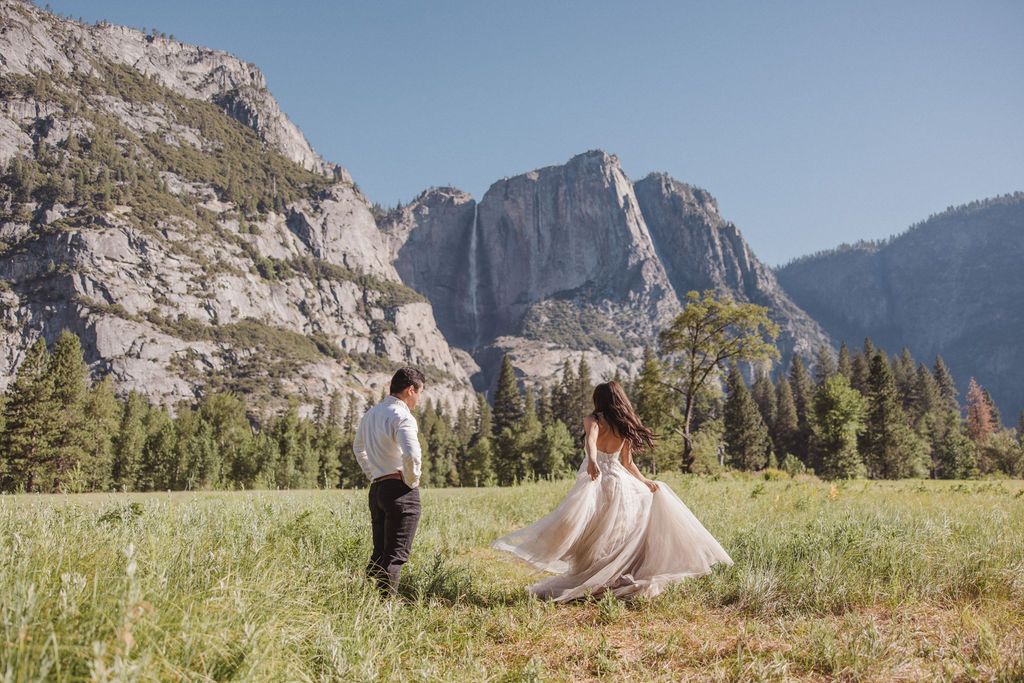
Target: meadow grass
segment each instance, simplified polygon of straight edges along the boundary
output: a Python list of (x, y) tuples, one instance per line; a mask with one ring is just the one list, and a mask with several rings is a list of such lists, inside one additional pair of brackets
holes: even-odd
[(488, 549), (489, 541), (552, 510), (569, 488), (568, 480), (504, 488), (423, 490), (424, 513), (398, 601), (381, 601), (362, 574), (370, 548), (364, 491), (249, 492), (0, 497), (0, 638), (0, 672), (6, 680), (554, 680), (599, 678), (635, 680), (1024, 679), (1024, 482), (853, 481), (833, 487), (815, 479), (768, 481), (746, 476), (706, 477), (671, 475), (664, 477), (737, 562), (671, 588), (659, 598), (628, 601), (606, 598), (559, 606), (534, 599), (524, 590), (537, 576), (516, 559)]

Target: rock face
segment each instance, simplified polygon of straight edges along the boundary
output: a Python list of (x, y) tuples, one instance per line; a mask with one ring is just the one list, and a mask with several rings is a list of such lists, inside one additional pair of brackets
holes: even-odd
[(378, 223), (389, 239), (396, 267), (404, 282), (433, 301), (441, 329), (450, 342), (471, 352), (484, 371), (474, 380), (478, 390), (490, 387), (502, 353), (507, 351), (526, 382), (548, 381), (567, 356), (585, 354), (597, 377), (610, 377), (617, 369), (629, 374), (637, 369), (643, 344), (656, 344), (657, 332), (681, 310), (681, 301), (689, 290), (713, 289), (741, 300), (768, 306), (784, 331), (780, 344), (784, 353), (806, 352), (829, 341), (820, 328), (784, 294), (771, 271), (755, 258), (735, 226), (719, 217), (717, 205), (706, 191), (692, 188), (664, 176), (651, 176), (633, 185), (614, 156), (593, 150), (566, 163), (495, 182), (476, 207), (471, 196), (450, 188), (426, 192), (400, 211), (393, 211)]
[(1013, 423), (1024, 404), (1024, 387), (1019, 370), (1024, 364), (1024, 305), (1024, 269), (1024, 192), (951, 209), (916, 226), (885, 244), (862, 244), (800, 259), (778, 270), (777, 277), (796, 302), (824, 326), (836, 339), (858, 344), (866, 337), (892, 354), (905, 346), (920, 360), (930, 365), (936, 355), (941, 355), (955, 377), (963, 396), (971, 375), (992, 393), (1006, 420)]
[(671, 282), (677, 292), (712, 290), (729, 293), (737, 299), (767, 307), (773, 319), (782, 327), (778, 344), (785, 363), (794, 351), (809, 359), (817, 346), (830, 343), (820, 326), (794, 302), (779, 284), (772, 270), (757, 259), (735, 225), (720, 216), (717, 201), (705, 190), (687, 185), (662, 174), (652, 174), (635, 184), (635, 192), (645, 219)]
[(0, 38), (3, 72), (10, 74), (31, 74), (36, 72), (90, 70), (89, 60), (97, 58), (131, 67), (186, 98), (206, 100), (218, 104), (227, 114), (258, 133), (262, 139), (286, 156), (308, 169), (351, 181), (344, 169), (319, 157), (296, 126), (285, 116), (267, 89), (264, 76), (257, 67), (225, 52), (187, 44), (128, 28), (109, 24), (90, 26), (59, 19), (37, 8), (15, 0), (0, 0), (3, 28)]
[(52, 342), (64, 327), (80, 335), (88, 364), (98, 373), (110, 373), (122, 393), (133, 389), (167, 405), (219, 388), (245, 393), (260, 412), (278, 410), (293, 396), (308, 406), (325, 401), (333, 390), (376, 398), (396, 365), (412, 362), (427, 369), (433, 398), (458, 406), (471, 399), (469, 375), (476, 367), (460, 353), (457, 359), (436, 325), (430, 303), (400, 283), (385, 236), (378, 230), (368, 203), (341, 168), (320, 159), (266, 91), (260, 71), (232, 56), (112, 26), (82, 26), (13, 0), (0, 0), (0, 159), (6, 168), (0, 179), (0, 390), (6, 385), (28, 346), (40, 335)]

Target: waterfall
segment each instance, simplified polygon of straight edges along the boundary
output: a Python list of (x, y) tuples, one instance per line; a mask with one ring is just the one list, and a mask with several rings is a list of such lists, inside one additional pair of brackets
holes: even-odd
[(479, 323), (478, 300), (477, 296), (478, 282), (477, 248), (478, 240), (478, 204), (474, 201), (474, 212), (469, 245), (469, 290), (473, 319), (473, 341), (472, 346), (474, 352), (479, 344)]

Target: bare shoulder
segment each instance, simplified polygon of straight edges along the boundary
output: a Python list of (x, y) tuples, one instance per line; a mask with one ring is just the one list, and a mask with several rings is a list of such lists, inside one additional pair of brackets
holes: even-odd
[(583, 424), (585, 432), (590, 433), (592, 430), (600, 428), (600, 423), (596, 417), (591, 414), (587, 414), (583, 420)]

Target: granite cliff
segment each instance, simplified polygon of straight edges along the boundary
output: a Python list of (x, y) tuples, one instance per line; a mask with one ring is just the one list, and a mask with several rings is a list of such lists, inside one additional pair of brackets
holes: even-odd
[(962, 396), (971, 376), (991, 392), (1007, 421), (1015, 422), (1018, 411), (1024, 408), (1024, 388), (1018, 368), (1024, 367), (1024, 346), (1020, 343), (1024, 330), (1024, 272), (1024, 193), (1018, 193), (950, 209), (919, 224), (886, 243), (853, 245), (799, 259), (776, 271), (778, 279), (790, 295), (836, 339), (858, 344), (866, 337), (891, 353), (905, 346), (920, 360), (929, 364), (940, 354), (956, 378)]
[(342, 167), (323, 161), (277, 106), (257, 68), (230, 55), (111, 25), (80, 25), (14, 0), (0, 0), (0, 338), (0, 388), (7, 382), (26, 348), (40, 335), (52, 341), (64, 327), (80, 335), (92, 370), (112, 375), (121, 391), (136, 389), (156, 401), (171, 404), (214, 388), (241, 391), (263, 410), (278, 410), (290, 397), (315, 405), (337, 390), (375, 397), (395, 365), (411, 361), (427, 368), (438, 398), (467, 401), (472, 361), (450, 348), (435, 324), (431, 303), (401, 283), (368, 203)]
[(599, 378), (636, 370), (643, 345), (656, 343), (657, 332), (681, 310), (681, 301), (689, 290), (715, 289), (741, 300), (768, 306), (784, 331), (779, 343), (785, 355), (797, 350), (805, 354), (829, 341), (820, 328), (784, 294), (770, 269), (757, 261), (735, 226), (721, 218), (715, 200), (706, 192), (656, 174), (634, 184), (627, 178), (615, 156), (594, 151), (576, 156), (564, 165), (547, 167), (494, 183), (477, 205), (472, 196), (452, 188), (431, 189), (400, 210), (391, 212), (378, 223), (389, 241), (396, 269), (406, 284), (433, 301), (439, 324), (448, 341), (472, 353), (484, 372), (474, 380), (479, 390), (489, 388), (501, 354), (508, 352), (521, 375), (530, 383), (550, 379), (567, 356), (585, 355)]

